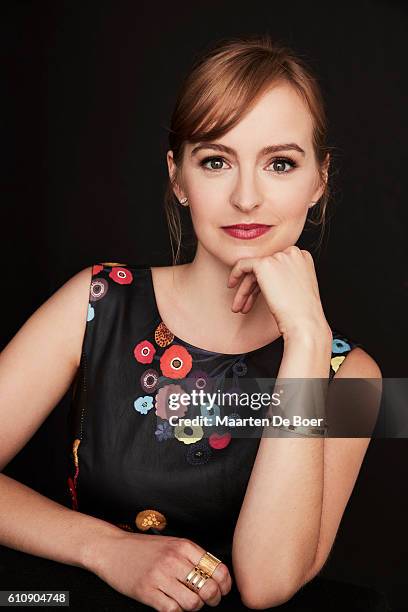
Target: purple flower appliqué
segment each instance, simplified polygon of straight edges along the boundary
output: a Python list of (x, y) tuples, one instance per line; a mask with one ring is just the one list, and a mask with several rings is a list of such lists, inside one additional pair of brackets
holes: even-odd
[(169, 423), (168, 421), (164, 420), (163, 422), (159, 423), (156, 430), (155, 431), (155, 435), (158, 441), (165, 441), (165, 440), (173, 437), (172, 428)]

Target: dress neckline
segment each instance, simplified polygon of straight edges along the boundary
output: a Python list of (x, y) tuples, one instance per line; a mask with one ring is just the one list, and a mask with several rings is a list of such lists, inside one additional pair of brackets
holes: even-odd
[(273, 345), (279, 344), (283, 341), (282, 334), (270, 342), (253, 350), (239, 353), (221, 353), (212, 351), (193, 345), (184, 339), (177, 336), (167, 325), (161, 316), (157, 303), (155, 290), (153, 281), (152, 268), (148, 266), (145, 270), (147, 273), (151, 296), (155, 311), (155, 314), (158, 320), (164, 324), (177, 342), (189, 348), (190, 350), (204, 354), (222, 357), (222, 356), (229, 357), (238, 357), (244, 355), (253, 355), (264, 350)]

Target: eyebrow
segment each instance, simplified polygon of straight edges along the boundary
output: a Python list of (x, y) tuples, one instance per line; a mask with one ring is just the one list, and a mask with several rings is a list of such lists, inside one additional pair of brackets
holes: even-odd
[[(294, 143), (286, 143), (284, 144), (269, 145), (261, 149), (258, 155), (259, 157), (285, 150), (295, 150), (299, 152), (305, 157), (305, 152), (298, 144)], [(191, 158), (199, 151), (203, 149), (212, 149), (218, 151), (224, 152), (232, 155), (236, 155), (236, 151), (226, 145), (215, 143), (199, 143), (191, 152)]]

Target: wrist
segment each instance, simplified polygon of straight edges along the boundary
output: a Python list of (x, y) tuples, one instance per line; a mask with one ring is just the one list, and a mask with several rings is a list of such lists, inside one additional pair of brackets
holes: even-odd
[(305, 346), (314, 349), (318, 346), (328, 347), (331, 349), (333, 338), (332, 330), (331, 329), (327, 322), (313, 323), (308, 322), (307, 324), (299, 325), (294, 325), (292, 328), (288, 329), (284, 335), (284, 342), (287, 344), (301, 344)]
[(284, 341), (284, 348), (282, 360), (279, 370), (278, 376), (283, 379), (288, 378), (306, 379), (313, 378), (318, 378), (325, 379), (329, 376), (330, 370), (330, 361), (332, 353), (332, 333), (327, 324), (320, 326), (304, 326), (291, 329)]
[(88, 530), (86, 536), (84, 537), (80, 553), (80, 560), (82, 568), (97, 574), (101, 566), (101, 562), (105, 555), (107, 548), (111, 545), (113, 541), (125, 536), (125, 532), (120, 528), (108, 522), (101, 519), (94, 519), (98, 522)]

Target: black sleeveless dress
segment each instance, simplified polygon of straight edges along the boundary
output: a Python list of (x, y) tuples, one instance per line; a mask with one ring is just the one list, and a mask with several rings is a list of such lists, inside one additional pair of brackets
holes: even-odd
[[(152, 280), (151, 269), (129, 264), (102, 263), (94, 265), (89, 295), (88, 313), (81, 360), (70, 409), (70, 468), (67, 491), (73, 509), (101, 518), (131, 532), (160, 534), (189, 538), (222, 560), (231, 569), (231, 551), (233, 534), (260, 441), (253, 426), (253, 436), (234, 437), (234, 426), (217, 426), (211, 434), (211, 427), (170, 425), (167, 408), (169, 393), (205, 389), (227, 380), (229, 391), (239, 390), (244, 378), (276, 378), (283, 353), (283, 337), (245, 354), (222, 354), (200, 349), (175, 336), (162, 321), (156, 303)], [(358, 344), (334, 330), (330, 374), (331, 379), (349, 351)], [(174, 414), (188, 418), (192, 407), (180, 406)], [(232, 406), (228, 416), (242, 413)], [(204, 407), (207, 415), (215, 414), (216, 406), (210, 412)]]

